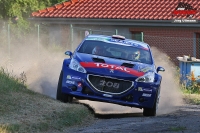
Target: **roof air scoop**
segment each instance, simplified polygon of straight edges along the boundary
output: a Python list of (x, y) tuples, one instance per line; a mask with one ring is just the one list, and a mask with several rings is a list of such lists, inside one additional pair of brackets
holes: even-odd
[(128, 67), (129, 68), (133, 68), (134, 64), (128, 63), (124, 63), (120, 66)]
[(105, 60), (100, 58), (92, 57), (92, 60), (95, 62), (105, 63)]
[(119, 35), (112, 35), (112, 38), (124, 40), (127, 39), (123, 36)]

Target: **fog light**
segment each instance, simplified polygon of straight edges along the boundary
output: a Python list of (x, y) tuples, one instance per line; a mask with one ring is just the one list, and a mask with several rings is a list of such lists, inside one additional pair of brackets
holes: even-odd
[(75, 86), (69, 86), (70, 89), (72, 89), (72, 91), (76, 91), (77, 89), (77, 87)]
[(139, 103), (140, 101), (141, 103), (145, 101), (145, 98), (144, 97), (140, 97), (139, 99)]

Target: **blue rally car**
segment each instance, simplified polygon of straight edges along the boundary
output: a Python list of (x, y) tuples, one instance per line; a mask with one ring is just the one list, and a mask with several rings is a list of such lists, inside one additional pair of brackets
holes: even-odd
[(64, 60), (58, 83), (56, 99), (65, 102), (72, 102), (73, 98), (78, 98), (91, 100), (112, 103), (127, 106), (139, 108), (143, 109), (143, 116), (155, 116), (160, 96), (160, 89), (162, 77), (158, 72), (161, 71), (165, 71), (165, 69), (161, 67), (156, 68), (149, 45), (143, 42), (127, 39), (125, 37), (118, 35), (109, 36), (99, 35), (88, 35), (81, 43), (74, 52), (67, 51), (64, 53), (70, 57)]

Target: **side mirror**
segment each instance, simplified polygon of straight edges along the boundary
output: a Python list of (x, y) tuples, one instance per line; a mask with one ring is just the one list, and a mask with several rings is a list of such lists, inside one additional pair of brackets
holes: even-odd
[(157, 73), (160, 71), (164, 72), (166, 70), (162, 67), (160, 66), (158, 67), (157, 68)]
[(66, 51), (65, 54), (66, 55), (70, 56), (71, 59), (72, 53), (71, 51), (70, 51)]

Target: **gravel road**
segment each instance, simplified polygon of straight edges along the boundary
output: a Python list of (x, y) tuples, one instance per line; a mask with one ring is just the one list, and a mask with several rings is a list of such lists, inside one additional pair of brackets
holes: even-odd
[(127, 113), (121, 114), (117, 113), (107, 114), (100, 114), (96, 115), (96, 120), (91, 124), (86, 125), (81, 127), (74, 127), (66, 130), (65, 132), (70, 132), (68, 133), (74, 132), (79, 133), (104, 133), (102, 132), (109, 133), (134, 133), (147, 133), (152, 132), (157, 133), (161, 132), (168, 133), (174, 132), (181, 133), (200, 133), (200, 106), (198, 105), (193, 105), (185, 104), (181, 106), (175, 111), (170, 113), (157, 115), (156, 117), (144, 117), (142, 114), (142, 110), (134, 112), (135, 113)]

